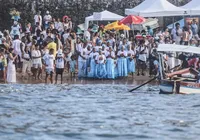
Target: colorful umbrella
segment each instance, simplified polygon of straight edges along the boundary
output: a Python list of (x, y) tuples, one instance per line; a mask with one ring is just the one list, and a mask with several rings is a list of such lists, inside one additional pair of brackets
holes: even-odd
[(142, 17), (138, 16), (130, 15), (122, 19), (119, 23), (124, 24), (140, 24), (146, 21), (146, 19)]
[(110, 30), (114, 28), (112, 27), (118, 26), (118, 21), (116, 21), (114, 22), (109, 24), (104, 27), (104, 30)]
[(104, 30), (113, 30), (111, 29), (118, 30), (130, 30), (130, 27), (127, 26), (123, 24), (119, 24), (119, 22), (117, 21), (112, 23), (111, 23), (105, 26)]

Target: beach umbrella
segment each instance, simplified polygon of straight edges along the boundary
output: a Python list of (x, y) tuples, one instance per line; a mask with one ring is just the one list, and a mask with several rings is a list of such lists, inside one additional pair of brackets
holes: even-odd
[(126, 26), (127, 25), (122, 25), (117, 27), (116, 26), (115, 30), (127, 30), (127, 31), (131, 30), (130, 27)]
[(119, 22), (117, 21), (115, 22), (114, 22), (105, 26), (104, 30), (113, 30), (111, 29), (118, 30), (130, 30), (130, 27), (127, 26), (123, 24), (119, 24)]
[(109, 24), (104, 27), (104, 30), (110, 30), (114, 28), (112, 27), (118, 26), (118, 21), (114, 21), (116, 22), (113, 22)]
[(146, 21), (146, 19), (140, 16), (130, 15), (122, 19), (119, 23), (124, 24), (141, 24)]

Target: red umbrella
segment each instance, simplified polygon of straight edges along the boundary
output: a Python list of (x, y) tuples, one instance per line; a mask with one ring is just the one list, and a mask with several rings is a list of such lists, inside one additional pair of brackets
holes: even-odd
[(140, 24), (146, 21), (146, 19), (142, 17), (138, 16), (130, 15), (122, 19), (119, 23), (128, 24)]

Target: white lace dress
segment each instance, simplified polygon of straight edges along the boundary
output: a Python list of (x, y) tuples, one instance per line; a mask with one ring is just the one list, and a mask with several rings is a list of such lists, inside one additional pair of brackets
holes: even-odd
[(16, 83), (16, 68), (14, 62), (13, 64), (14, 61), (10, 59), (9, 60), (9, 61), (7, 69), (7, 82), (10, 83)]

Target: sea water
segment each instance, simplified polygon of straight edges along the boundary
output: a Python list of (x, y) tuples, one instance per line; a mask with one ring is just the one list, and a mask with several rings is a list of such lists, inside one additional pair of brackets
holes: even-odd
[(161, 95), (157, 86), (152, 86), (148, 85), (138, 90), (131, 93), (127, 91), (133, 87), (125, 85), (56, 85), (22, 85), (0, 85), (0, 140), (106, 140), (110, 139), (117, 140), (172, 140), (198, 140), (200, 137), (200, 95)]

